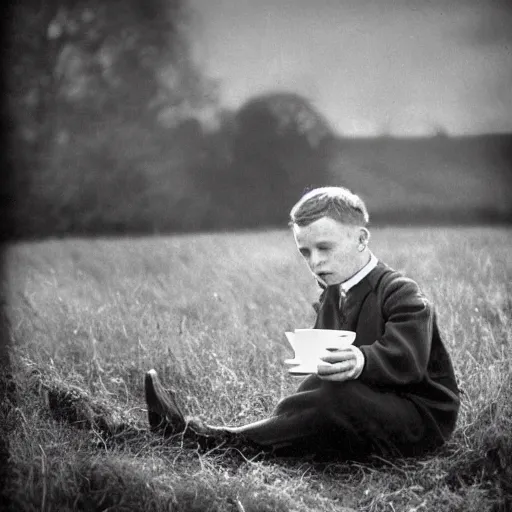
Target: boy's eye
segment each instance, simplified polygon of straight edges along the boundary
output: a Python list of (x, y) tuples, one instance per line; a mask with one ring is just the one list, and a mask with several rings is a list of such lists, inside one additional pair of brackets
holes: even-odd
[(302, 256), (306, 258), (308, 257), (310, 253), (309, 249), (300, 249), (299, 251)]

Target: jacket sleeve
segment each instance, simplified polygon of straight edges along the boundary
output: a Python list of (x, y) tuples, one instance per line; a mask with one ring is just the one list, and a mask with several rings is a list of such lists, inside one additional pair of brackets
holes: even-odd
[(433, 323), (433, 311), (431, 305), (420, 292), (416, 283), (410, 279), (394, 273), (383, 278), (383, 282), (379, 285), (378, 302), (382, 309), (382, 314), (385, 322), (383, 335), (372, 344), (360, 346), (365, 358), (365, 365), (359, 379), (364, 382), (379, 386), (400, 386), (420, 382), (426, 375), (431, 346)]

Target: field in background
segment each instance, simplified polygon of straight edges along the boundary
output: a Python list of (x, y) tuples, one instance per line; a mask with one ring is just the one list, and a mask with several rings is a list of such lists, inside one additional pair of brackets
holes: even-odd
[(478, 222), (508, 222), (512, 220), (509, 198), (512, 192), (512, 183), (510, 176), (512, 137), (507, 135), (493, 134), (474, 136), (450, 137), (438, 133), (437, 137), (401, 138), (384, 137), (372, 139), (338, 139), (337, 149), (330, 164), (331, 182), (340, 183), (357, 192), (371, 205), (373, 221), (417, 222), (435, 225), (437, 221), (447, 225), (451, 222), (470, 224)]
[[(96, 433), (59, 424), (49, 416), (43, 395), (32, 384), (33, 369), (47, 379), (72, 384), (144, 425), (143, 372), (155, 367), (165, 384), (178, 390), (178, 398), (187, 412), (216, 423), (237, 424), (257, 419), (271, 412), (278, 400), (293, 391), (299, 381), (286, 375), (281, 361), (290, 356), (283, 331), (311, 325), (315, 317), (311, 304), (319, 293), (288, 232), (189, 235), (160, 238), (71, 240), (18, 244), (7, 252), (7, 284), (4, 288), (14, 344), (15, 377), (20, 391), (17, 424), (10, 440), (16, 479), (10, 492), (18, 504), (46, 510), (72, 510), (74, 504), (94, 503), (97, 509), (136, 510), (142, 506), (147, 510), (342, 510), (342, 505), (363, 511), (496, 511), (512, 494), (502, 479), (512, 461), (512, 448), (502, 437), (511, 426), (511, 403), (512, 231), (504, 228), (429, 228), (409, 229), (385, 228), (374, 231), (371, 246), (378, 257), (417, 280), (434, 303), (464, 396), (458, 426), (452, 443), (440, 454), (417, 461), (382, 462), (376, 465), (344, 464), (316, 465), (306, 461), (229, 463), (219, 452), (204, 455), (175, 446), (166, 448), (150, 440), (136, 450), (116, 448), (97, 449)], [(489, 452), (494, 448), (498, 462), (493, 466), (489, 460)]]

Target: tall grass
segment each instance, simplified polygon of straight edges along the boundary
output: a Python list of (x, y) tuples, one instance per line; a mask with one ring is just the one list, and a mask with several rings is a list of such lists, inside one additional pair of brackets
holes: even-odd
[(14, 477), (8, 491), (19, 510), (107, 509), (118, 510), (340, 510), (341, 505), (365, 511), (409, 510), (498, 511), (512, 505), (512, 491), (507, 483), (512, 463), (512, 446), (508, 440), (512, 428), (511, 359), (512, 277), (511, 231), (504, 229), (400, 229), (384, 228), (373, 233), (372, 248), (378, 257), (417, 280), (434, 303), (464, 396), (457, 428), (450, 444), (439, 453), (423, 459), (363, 465), (343, 462), (320, 465), (305, 461), (233, 461), (216, 452), (205, 455), (178, 445), (164, 445), (147, 435), (123, 447), (103, 446), (95, 429), (72, 429), (49, 415), (43, 383), (60, 383), (72, 387), (144, 427), (143, 373), (155, 367), (165, 384), (174, 388), (185, 411), (219, 424), (241, 424), (269, 414), (280, 398), (292, 392), (300, 381), (286, 375), (281, 361), (290, 355), (283, 333), (290, 329), (312, 325), (315, 316), (311, 305), (319, 292), (295, 248), (290, 234), (284, 231), (191, 235), (161, 238), (69, 240), (19, 244), (9, 248), (7, 282), (3, 289), (10, 322), (18, 403), (12, 413), (17, 425), (10, 438)]

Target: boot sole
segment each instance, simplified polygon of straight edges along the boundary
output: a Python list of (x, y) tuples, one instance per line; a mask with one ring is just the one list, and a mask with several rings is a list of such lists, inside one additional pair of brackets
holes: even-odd
[(186, 421), (171, 393), (167, 392), (163, 387), (159, 379), (156, 371), (152, 369), (145, 374), (145, 395), (148, 412), (148, 419), (152, 430), (170, 429), (174, 433), (182, 432), (186, 426)]

